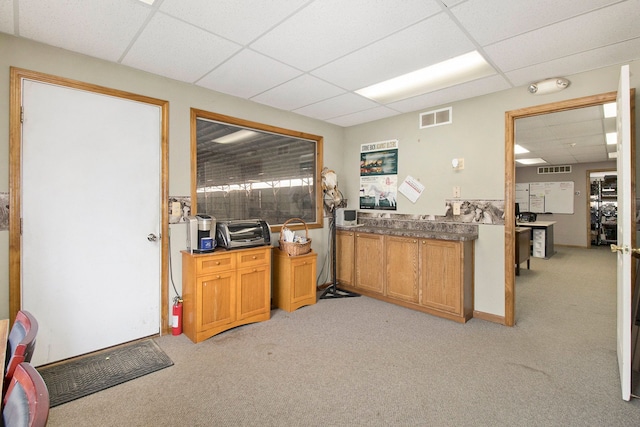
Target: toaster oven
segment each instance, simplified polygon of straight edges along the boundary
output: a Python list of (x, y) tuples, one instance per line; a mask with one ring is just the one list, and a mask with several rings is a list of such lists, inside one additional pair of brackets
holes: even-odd
[(216, 221), (216, 240), (217, 246), (228, 249), (241, 248), (267, 245), (271, 245), (271, 233), (269, 225), (266, 221), (258, 219), (251, 220), (238, 220)]

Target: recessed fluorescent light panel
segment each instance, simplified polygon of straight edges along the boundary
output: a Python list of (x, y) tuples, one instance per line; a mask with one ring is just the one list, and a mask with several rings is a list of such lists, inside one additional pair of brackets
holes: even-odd
[(540, 158), (531, 158), (527, 159), (516, 159), (516, 163), (517, 162), (524, 165), (528, 165), (543, 164), (547, 163), (544, 159)]
[(140, 2), (150, 5), (154, 5), (152, 4), (156, 1), (154, 0), (139, 0)]
[(420, 95), (496, 74), (496, 72), (477, 51), (468, 53), (416, 71), (355, 91), (360, 95), (384, 104)]
[(608, 157), (609, 159), (613, 159), (617, 158), (617, 152), (610, 152), (608, 153)]
[(609, 118), (616, 117), (617, 115), (617, 106), (615, 102), (612, 103), (604, 104), (603, 103), (604, 116), (605, 118)]
[(606, 133), (606, 141), (607, 145), (613, 145), (617, 144), (617, 132), (609, 132), (611, 133)]
[(213, 142), (225, 144), (230, 143), (234, 143), (244, 141), (249, 139), (258, 134), (257, 132), (249, 130), (244, 129), (239, 131), (238, 131), (228, 135), (212, 140)]
[(530, 151), (525, 148), (517, 144), (516, 144), (514, 148), (514, 152), (517, 156), (517, 154), (522, 154), (527, 153)]

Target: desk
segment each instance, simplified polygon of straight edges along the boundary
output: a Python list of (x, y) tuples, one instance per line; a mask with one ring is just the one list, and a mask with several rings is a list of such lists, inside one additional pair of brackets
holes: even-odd
[(531, 222), (516, 223), (517, 226), (523, 226), (532, 229), (532, 238), (533, 244), (531, 256), (538, 258), (542, 258), (549, 259), (555, 252), (554, 246), (553, 225), (557, 222), (553, 221), (537, 221)]
[(3, 389), (4, 373), (4, 365), (6, 361), (6, 350), (8, 345), (9, 325), (9, 319), (2, 319), (0, 322), (0, 361), (2, 362), (1, 366), (3, 367), (3, 372), (0, 381), (0, 389)]
[(527, 269), (530, 269), (531, 236), (531, 228), (523, 227), (516, 227), (515, 230), (516, 235), (515, 252), (516, 275), (520, 275), (520, 264), (525, 261), (527, 262)]

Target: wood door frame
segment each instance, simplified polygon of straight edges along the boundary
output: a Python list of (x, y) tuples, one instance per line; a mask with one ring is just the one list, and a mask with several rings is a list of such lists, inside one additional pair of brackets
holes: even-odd
[[(505, 112), (505, 240), (505, 297), (504, 324), (508, 326), (515, 326), (515, 192), (515, 119), (530, 117), (544, 114), (600, 105), (616, 101), (617, 91), (605, 93), (519, 109)], [(630, 94), (631, 106), (631, 154), (632, 164), (631, 183), (632, 193), (636, 195), (635, 186), (636, 171), (635, 162), (635, 91), (633, 87)], [(636, 209), (635, 198), (631, 201), (632, 212), (635, 216)], [(636, 243), (636, 229), (632, 226), (632, 241)]]
[(9, 180), (9, 311), (10, 319), (14, 319), (21, 306), (21, 206), (22, 130), (21, 115), (22, 83), (24, 79), (116, 97), (157, 106), (161, 108), (161, 141), (160, 154), (161, 182), (160, 186), (161, 210), (160, 226), (161, 240), (161, 273), (160, 334), (169, 333), (168, 264), (169, 247), (168, 218), (168, 101), (158, 99), (51, 75), (19, 68), (10, 67), (10, 91)]

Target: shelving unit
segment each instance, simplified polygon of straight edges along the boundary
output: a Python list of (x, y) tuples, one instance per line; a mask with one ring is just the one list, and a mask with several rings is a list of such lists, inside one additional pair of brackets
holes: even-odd
[(591, 245), (605, 245), (617, 242), (617, 175), (606, 175), (602, 178), (591, 179), (590, 203), (591, 221)]

